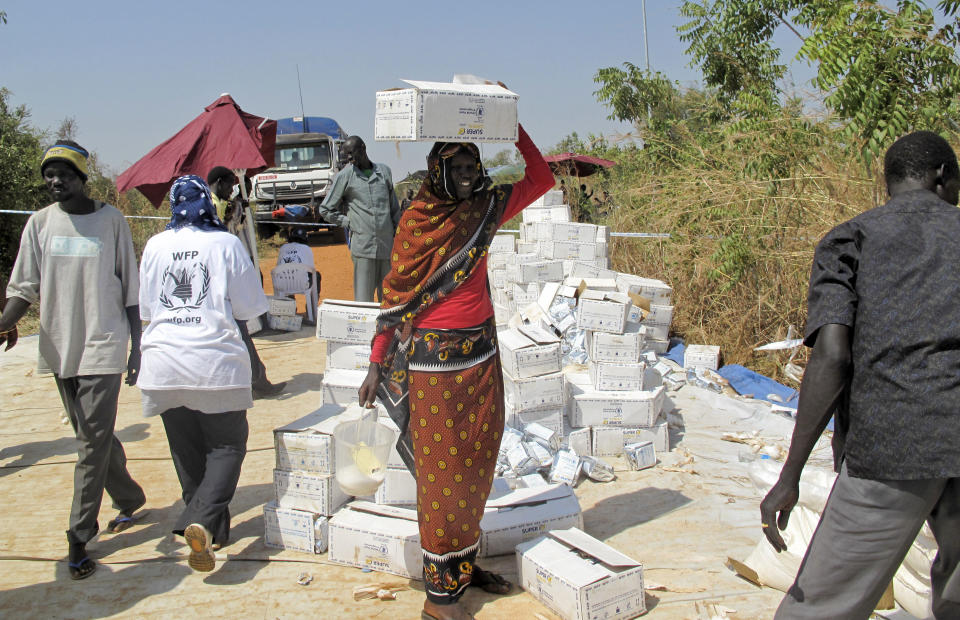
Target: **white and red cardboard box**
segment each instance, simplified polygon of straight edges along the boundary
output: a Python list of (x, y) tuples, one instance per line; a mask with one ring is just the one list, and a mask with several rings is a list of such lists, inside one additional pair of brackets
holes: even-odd
[(268, 312), (267, 317), (268, 326), (273, 330), (293, 332), (298, 331), (302, 325), (302, 317), (298, 315), (275, 315)]
[(372, 499), (375, 504), (402, 506), (417, 505), (417, 492), (416, 479), (405, 466), (401, 467), (387, 467), (383, 482), (378, 488)]
[(292, 316), (296, 314), (296, 302), (294, 299), (286, 297), (268, 296), (269, 309), (268, 311), (271, 315), (278, 316)]
[(505, 399), (510, 402), (515, 412), (554, 407), (562, 407), (565, 403), (565, 392), (563, 375), (559, 372), (527, 378), (515, 378), (505, 372), (503, 372)]
[(522, 223), (555, 222), (561, 223), (571, 221), (571, 216), (569, 206), (562, 204), (548, 206), (542, 206), (530, 205), (522, 211)]
[(582, 243), (597, 243), (597, 226), (590, 224), (586, 224), (570, 222), (536, 222), (525, 225), (525, 241), (558, 241)]
[(505, 413), (507, 424), (517, 429), (522, 429), (528, 424), (533, 423), (537, 423), (559, 434), (563, 434), (564, 409), (560, 406), (543, 409), (535, 409), (516, 412), (510, 403), (505, 403)]
[(716, 345), (700, 345), (692, 344), (686, 346), (684, 353), (684, 368), (706, 368), (712, 370), (718, 370), (720, 347)]
[(337, 417), (344, 411), (344, 407), (334, 404), (330, 404), (286, 425), (274, 429), (274, 440), (276, 468), (280, 470), (299, 471), (317, 474), (330, 474), (334, 472), (335, 464), (334, 444), (332, 435), (335, 428), (342, 420)]
[(370, 364), (369, 359), (371, 348), (370, 344), (352, 344), (339, 342), (327, 341), (326, 365), (326, 369), (361, 370), (367, 370)]
[(328, 369), (324, 373), (322, 383), (321, 404), (336, 404), (344, 406), (358, 402), (358, 396), (359, 388), (366, 376), (366, 371), (362, 370)]
[(560, 281), (563, 277), (563, 263), (559, 260), (543, 260), (538, 257), (538, 261), (522, 263), (521, 262), (513, 263), (506, 264), (506, 277), (508, 281), (522, 284), (526, 284), (535, 282)]
[[(322, 474), (330, 474), (335, 472), (335, 445), (332, 435), (336, 426), (345, 421), (354, 420), (359, 417), (358, 407), (346, 407), (336, 404), (328, 404), (297, 420), (274, 430), (274, 441), (277, 469)], [(390, 428), (399, 438), (399, 429), (382, 408), (378, 413), (378, 422)], [(402, 468), (404, 465), (394, 445), (387, 463), (389, 468)]]
[(527, 209), (548, 206), (564, 205), (563, 191), (558, 189), (556, 190), (549, 190), (533, 202)]
[(489, 253), (516, 253), (516, 237), (512, 234), (496, 234), (489, 245)]
[(270, 502), (264, 506), (264, 544), (270, 547), (319, 554), (326, 552), (328, 544), (328, 518), (317, 513), (280, 507), (276, 502)]
[(624, 361), (610, 362), (600, 362), (588, 360), (588, 372), (593, 386), (596, 390), (625, 391), (634, 391), (647, 389), (644, 380), (645, 372), (647, 367), (645, 362), (628, 362)]
[(662, 385), (652, 390), (634, 391), (616, 391), (596, 390), (593, 386), (588, 373), (567, 373), (566, 377), (568, 390), (568, 415), (571, 426), (578, 427), (606, 425), (615, 426), (649, 427), (655, 424), (663, 407), (665, 393)]
[(532, 325), (524, 325), (517, 328), (498, 332), (498, 343), (503, 371), (519, 379), (559, 372), (561, 367), (560, 338), (542, 328)]
[(329, 536), (328, 559), (334, 563), (393, 574), (422, 581), (423, 559), (416, 510), (403, 507), (380, 505), (364, 501), (352, 501), (329, 520)]
[(569, 241), (537, 241), (537, 250), (540, 255), (546, 258), (553, 259), (580, 261), (594, 261), (606, 258), (608, 250), (607, 243), (588, 242), (584, 243)]
[(517, 546), (518, 580), (520, 586), (565, 620), (624, 620), (636, 617), (646, 612), (642, 564), (621, 553), (577, 528), (563, 530), (552, 530), (544, 536)]
[(661, 417), (657, 423), (650, 427), (595, 426), (591, 428), (592, 443), (590, 452), (594, 456), (610, 456), (623, 455), (624, 445), (644, 441), (651, 441), (658, 453), (669, 452), (669, 438), (667, 421)]
[(639, 361), (645, 338), (645, 330), (641, 328), (635, 331), (628, 331), (623, 334), (613, 334), (602, 332), (587, 331), (585, 345), (589, 359), (599, 362), (635, 362)]
[(318, 474), (305, 472), (274, 469), (274, 488), (278, 506), (285, 508), (292, 508), (327, 516), (332, 515), (351, 498), (342, 491), (332, 474)]
[(330, 341), (357, 344), (370, 344), (375, 333), (376, 327), (376, 320), (380, 310), (380, 304), (373, 302), (358, 302), (354, 301), (325, 299), (319, 306), (316, 334), (318, 338), (324, 338)]
[(522, 284), (514, 283), (512, 289), (514, 303), (519, 306), (523, 306), (533, 302), (538, 298), (539, 292), (539, 282), (531, 282), (533, 283)]
[(481, 522), (481, 536), (478, 558), (510, 554), (514, 552), (516, 545), (541, 535), (547, 531), (555, 528), (582, 527), (583, 520), (579, 503), (573, 490), (568, 485), (555, 484), (528, 488), (520, 488), (501, 495), (493, 492), (487, 502)]
[(577, 313), (577, 325), (578, 329), (598, 331), (602, 332), (620, 334), (624, 332), (631, 303), (630, 299), (625, 293), (606, 291), (595, 291), (588, 289), (580, 292)]
[(374, 125), (374, 140), (381, 141), (515, 142), (518, 138), (517, 107), (518, 95), (498, 85), (453, 83), (405, 80), (412, 88), (390, 89), (377, 92)]
[(662, 281), (650, 278), (646, 278), (630, 274), (618, 273), (617, 278), (617, 282), (619, 290), (626, 293), (637, 294), (650, 300), (652, 304), (671, 305), (672, 288)]
[(567, 276), (581, 278), (593, 278), (614, 279), (615, 282), (620, 273), (612, 270), (599, 268), (593, 264), (581, 262), (573, 262)]

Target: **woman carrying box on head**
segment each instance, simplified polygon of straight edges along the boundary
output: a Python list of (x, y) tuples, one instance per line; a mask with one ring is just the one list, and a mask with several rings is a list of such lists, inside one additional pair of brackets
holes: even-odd
[(479, 149), (472, 143), (436, 143), (427, 158), (428, 175), (397, 229), (393, 247), (391, 269), (383, 283), (384, 297), (367, 376), (359, 391), (359, 402), (370, 407), (377, 396), (403, 431), (397, 448), (417, 480), (419, 525), (424, 558), (425, 599), (423, 618), (437, 620), (471, 618), (458, 601), (469, 584), (493, 593), (508, 593), (511, 585), (501, 577), (473, 565), (480, 537), (480, 522), (492, 483), (504, 423), (503, 384), (487, 275), (487, 249), (498, 228), (551, 188), (555, 180), (544, 159), (521, 125), (517, 145), (526, 163), (525, 178), (511, 186), (493, 186), (481, 163)]
[(248, 431), (246, 410), (252, 407), (251, 364), (244, 341), (245, 322), (266, 312), (269, 306), (260, 284), (259, 274), (237, 236), (230, 234), (217, 216), (208, 186), (200, 177), (190, 175), (176, 179), (170, 191), (172, 218), (166, 230), (151, 238), (144, 248), (140, 273), (140, 299), (142, 319), (149, 321), (142, 339), (141, 390), (144, 415), (160, 414), (186, 505), (172, 532), (183, 536), (190, 547), (189, 565), (197, 571), (211, 571), (215, 564), (214, 550), (228, 541), (230, 526), (229, 504), (235, 492), (245, 454)]

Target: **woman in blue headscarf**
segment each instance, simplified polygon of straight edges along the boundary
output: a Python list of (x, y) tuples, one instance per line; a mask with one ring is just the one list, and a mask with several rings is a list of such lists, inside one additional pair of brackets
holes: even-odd
[(217, 215), (205, 180), (192, 175), (177, 178), (170, 191), (171, 220), (164, 231), (149, 240), (144, 249), (140, 271), (141, 317), (150, 324), (143, 330), (140, 384), (144, 415), (161, 415), (186, 506), (173, 531), (184, 536), (190, 548), (189, 565), (200, 572), (214, 569), (216, 549), (228, 541), (230, 522), (229, 506), (238, 482), (248, 434), (246, 410), (252, 406), (251, 367), (244, 341), (245, 321), (261, 315), (269, 309), (257, 271), (237, 237), (229, 233)]

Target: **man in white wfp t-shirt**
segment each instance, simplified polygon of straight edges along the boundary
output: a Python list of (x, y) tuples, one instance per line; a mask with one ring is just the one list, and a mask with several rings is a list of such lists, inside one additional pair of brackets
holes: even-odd
[(251, 364), (244, 340), (245, 322), (266, 312), (269, 306), (259, 282), (259, 275), (238, 238), (228, 232), (217, 216), (208, 187), (200, 177), (190, 175), (175, 180), (170, 195), (172, 218), (166, 230), (151, 238), (144, 247), (140, 276), (141, 317), (149, 322), (143, 333), (140, 384), (144, 415), (161, 415), (186, 506), (172, 531), (183, 536), (190, 547), (189, 565), (200, 572), (214, 569), (214, 550), (228, 541), (230, 528), (229, 504), (235, 492), (246, 450), (248, 431), (246, 410), (252, 407)]

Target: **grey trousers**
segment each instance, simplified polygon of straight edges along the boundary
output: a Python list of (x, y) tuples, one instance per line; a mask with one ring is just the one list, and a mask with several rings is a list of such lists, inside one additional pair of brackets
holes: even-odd
[(390, 271), (390, 259), (380, 259), (352, 257), (354, 272), (353, 280), (355, 301), (364, 301), (373, 302), (375, 292), (378, 301), (382, 301), (382, 284), (384, 279)]
[(836, 481), (819, 524), (799, 570), (796, 580), (777, 610), (776, 619), (854, 620), (868, 618), (897, 570), (924, 522), (928, 521), (940, 549), (931, 569), (934, 614), (937, 619), (960, 619), (960, 478), (901, 481), (878, 481), (850, 477), (844, 465)]
[(114, 433), (122, 374), (63, 377), (55, 376), (55, 381), (62, 401), (78, 441), (78, 458), (74, 472), (74, 493), (67, 538), (72, 543), (86, 543), (96, 535), (99, 529), (97, 520), (105, 489), (113, 501), (113, 507), (119, 511), (131, 513), (145, 504), (146, 499), (143, 490), (132, 478), (127, 470), (125, 452)]
[(180, 482), (185, 509), (176, 522), (173, 533), (182, 535), (185, 528), (194, 523), (202, 524), (211, 532), (214, 542), (225, 544), (229, 540), (230, 520), (229, 504), (235, 494), (246, 450), (248, 427), (245, 410), (213, 414), (204, 413), (183, 407), (165, 411), (161, 414), (175, 468)]

